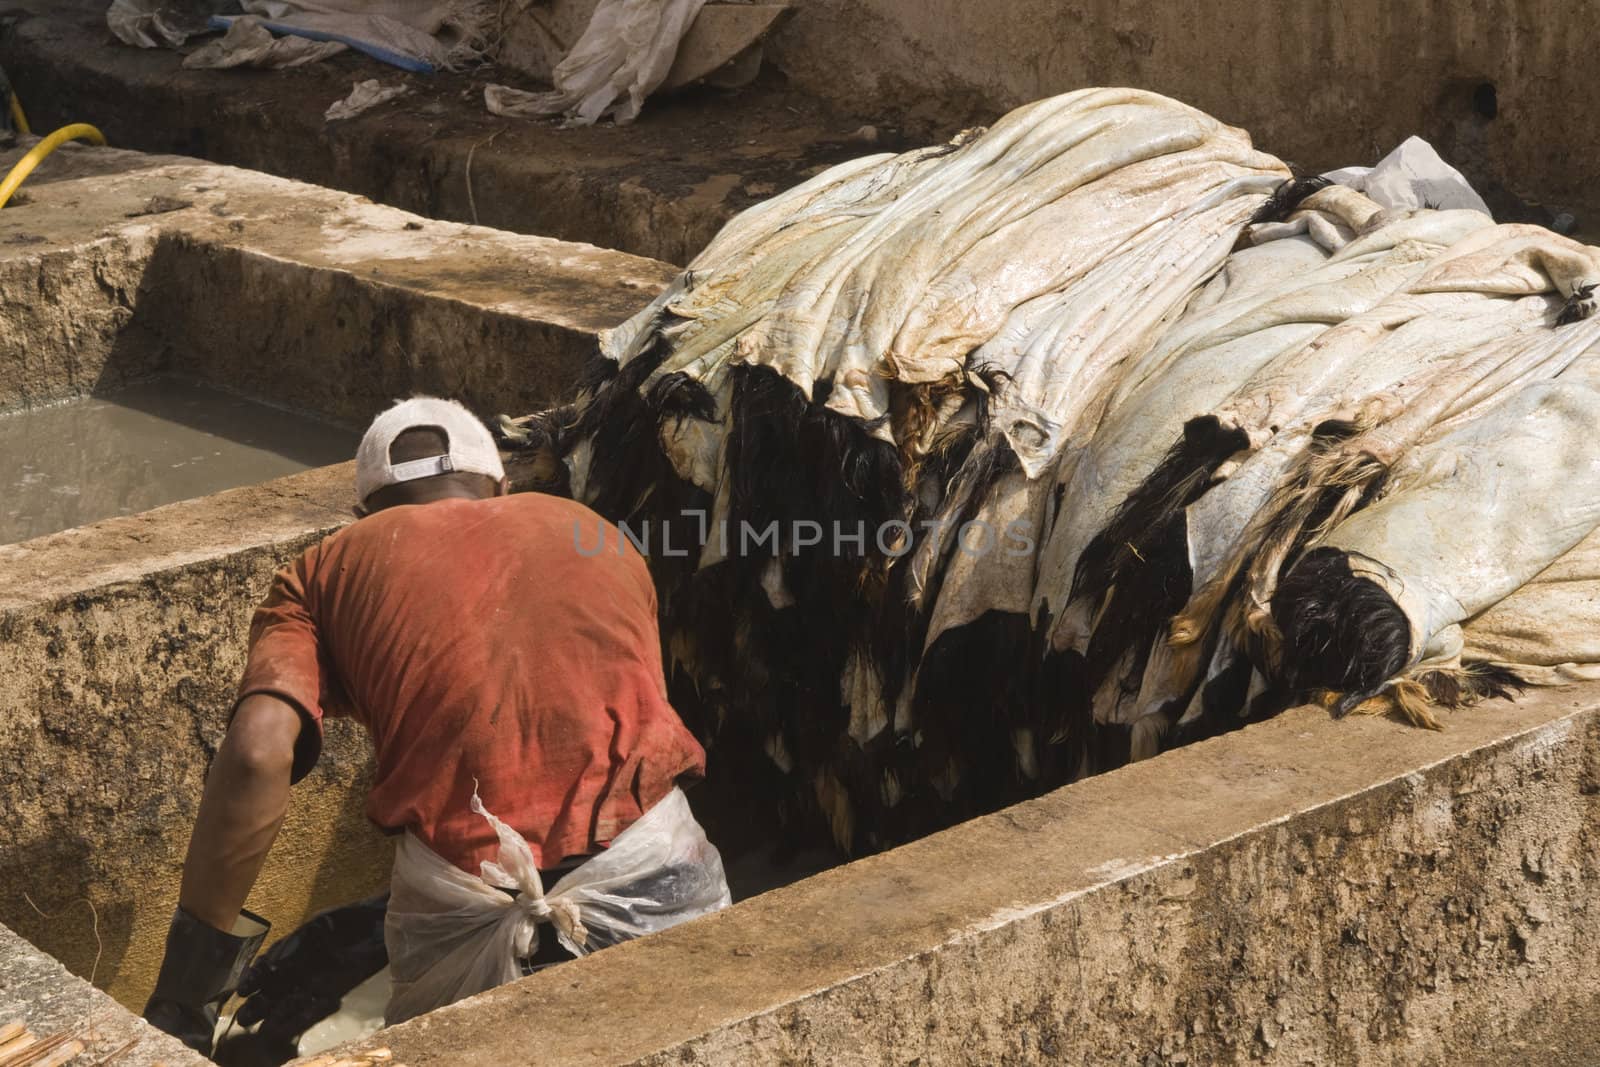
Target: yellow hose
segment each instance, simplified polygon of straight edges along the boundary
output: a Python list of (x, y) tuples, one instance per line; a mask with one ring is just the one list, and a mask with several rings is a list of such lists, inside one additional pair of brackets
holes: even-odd
[(68, 140), (79, 139), (98, 145), (105, 145), (106, 141), (102, 133), (92, 125), (77, 122), (58, 129), (41, 140), (20, 159), (0, 183), (0, 208), (4, 207), (21, 184), (48, 155)]
[(15, 126), (20, 133), (31, 136), (32, 132), (17, 95), (13, 91), (10, 95), (10, 112)]

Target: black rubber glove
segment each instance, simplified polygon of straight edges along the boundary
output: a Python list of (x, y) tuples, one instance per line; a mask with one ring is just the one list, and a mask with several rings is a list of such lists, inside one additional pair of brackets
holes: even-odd
[(155, 989), (145, 1008), (144, 1017), (153, 1025), (175, 1037), (202, 1054), (209, 1055), (221, 1006), (233, 992), (270, 929), (268, 921), (243, 911), (233, 933), (223, 933), (179, 908), (174, 912)]
[(295, 1042), (311, 1026), (337, 1011), (344, 996), (388, 963), (383, 933), (388, 893), (377, 897), (324, 911), (272, 946), (242, 979), (237, 992), (246, 998), (234, 1017), (239, 1026), (261, 1025), (255, 1035), (270, 1041)]

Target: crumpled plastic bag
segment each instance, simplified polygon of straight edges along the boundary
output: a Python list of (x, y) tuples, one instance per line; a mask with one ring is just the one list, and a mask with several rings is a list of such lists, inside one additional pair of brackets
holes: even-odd
[(211, 15), (240, 10), (236, 0), (113, 0), (106, 13), (107, 26), (116, 37), (124, 43), (144, 48), (181, 47), (192, 37), (210, 32), (209, 19)]
[(295, 36), (276, 36), (255, 16), (243, 16), (233, 20), (222, 37), (207, 43), (186, 57), (182, 65), (188, 69), (224, 69), (245, 66), (269, 68), (289, 68), (319, 61), (345, 50), (346, 45), (335, 41), (317, 41)]
[(493, 84), (484, 89), (488, 111), (504, 117), (543, 117), (564, 113), (567, 125), (590, 125), (609, 115), (619, 125), (630, 123), (638, 116), (645, 98), (665, 81), (680, 42), (706, 0), (601, 0), (582, 36), (553, 72), (554, 92), (533, 93)]
[(354, 117), (381, 104), (405, 94), (408, 90), (405, 85), (398, 84), (385, 87), (376, 79), (369, 79), (355, 84), (350, 94), (332, 104), (325, 113), (325, 121), (337, 121)]
[(245, 13), (260, 16), (273, 32), (337, 41), (393, 65), (419, 73), (458, 68), (482, 58), (485, 36), (494, 17), (494, 6), (482, 0), (241, 0)]
[[(471, 806), (491, 823), (499, 839), (499, 862), (483, 862), (481, 879), (444, 860), (411, 833), (404, 836), (396, 853), (385, 930), (393, 990), (385, 1016), (389, 1026), (521, 977), (519, 962), (537, 949), (539, 923), (553, 924), (559, 943), (579, 956), (725, 908), (731, 903), (720, 856), (693, 817), (684, 794), (676, 788), (598, 854), (571, 871), (546, 894), (526, 839), (488, 812), (475, 794)], [(500, 890), (518, 890), (515, 899)]]

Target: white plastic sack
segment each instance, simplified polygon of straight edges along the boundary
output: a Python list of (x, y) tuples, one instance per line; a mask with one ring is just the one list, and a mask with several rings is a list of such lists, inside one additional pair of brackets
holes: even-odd
[(1419, 137), (1411, 136), (1373, 167), (1350, 167), (1326, 173), (1324, 177), (1362, 192), (1386, 209), (1404, 211), (1427, 208), (1444, 209), (1467, 209), (1489, 214), (1489, 208), (1461, 173), (1444, 161), (1428, 142)]
[(583, 35), (553, 71), (554, 92), (532, 93), (492, 84), (485, 89), (485, 104), (492, 113), (507, 117), (542, 117), (565, 113), (569, 125), (590, 125), (610, 114), (619, 125), (634, 121), (646, 97), (665, 81), (682, 39), (706, 0), (600, 0)]
[[(526, 839), (488, 812), (475, 794), (471, 806), (491, 823), (499, 839), (499, 862), (483, 862), (481, 879), (460, 870), (409, 833), (402, 839), (395, 860), (385, 931), (393, 990), (385, 1016), (391, 1025), (521, 977), (518, 960), (531, 956), (538, 945), (538, 923), (551, 923), (562, 946), (579, 956), (725, 908), (731, 903), (720, 856), (693, 817), (684, 794), (676, 788), (613, 841), (608, 849), (575, 868), (546, 894)], [(518, 890), (515, 899), (500, 890)]]
[(376, 78), (355, 83), (349, 95), (333, 103), (325, 112), (325, 121), (339, 121), (355, 117), (381, 104), (405, 94), (408, 90), (405, 85), (382, 86)]

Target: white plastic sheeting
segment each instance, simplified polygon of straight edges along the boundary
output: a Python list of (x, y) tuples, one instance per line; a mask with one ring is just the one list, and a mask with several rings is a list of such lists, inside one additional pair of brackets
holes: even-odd
[(600, 0), (583, 34), (553, 72), (554, 91), (533, 93), (493, 84), (485, 88), (485, 106), (494, 114), (510, 117), (544, 117), (564, 114), (569, 125), (590, 125), (608, 116), (620, 125), (632, 122), (639, 115), (645, 99), (666, 80), (681, 41), (706, 0)]
[[(458, 68), (480, 57), (494, 8), (482, 0), (242, 0), (230, 9), (243, 14), (220, 16), (214, 21), (228, 31), (184, 59), (190, 68), (287, 67), (318, 61), (352, 47), (414, 72)], [(193, 37), (215, 28), (190, 9), (207, 5), (190, 3), (180, 15), (169, 0), (114, 0), (107, 12), (107, 25), (122, 42), (142, 47), (180, 47)]]
[(340, 121), (355, 117), (384, 103), (404, 95), (409, 90), (403, 85), (383, 86), (376, 78), (355, 83), (349, 96), (332, 103), (325, 113), (325, 121)]
[(1487, 205), (1461, 174), (1442, 159), (1429, 143), (1413, 135), (1373, 167), (1348, 167), (1328, 173), (1324, 176), (1339, 184), (1364, 193), (1386, 209), (1407, 211), (1422, 209), (1464, 209), (1489, 214)]
[(192, 4), (177, 4), (167, 0), (112, 0), (106, 15), (107, 26), (117, 38), (127, 44), (144, 48), (179, 48), (193, 36), (209, 32), (208, 10)]
[(305, 37), (276, 35), (255, 17), (238, 17), (233, 19), (222, 36), (208, 41), (184, 58), (183, 65), (190, 69), (225, 69), (240, 67), (288, 68), (317, 62), (346, 50), (346, 45), (336, 41), (315, 41)]

